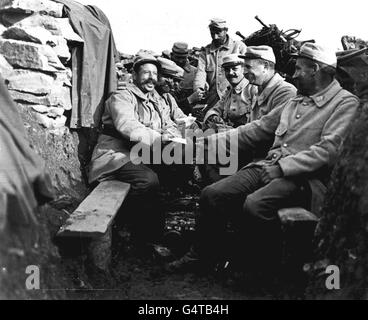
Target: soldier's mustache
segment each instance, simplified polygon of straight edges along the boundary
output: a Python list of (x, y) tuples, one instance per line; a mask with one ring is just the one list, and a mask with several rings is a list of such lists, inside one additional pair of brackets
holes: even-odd
[(145, 80), (143, 83), (143, 85), (147, 84), (151, 84), (155, 86), (157, 83), (157, 81), (153, 79), (147, 79), (149, 80)]

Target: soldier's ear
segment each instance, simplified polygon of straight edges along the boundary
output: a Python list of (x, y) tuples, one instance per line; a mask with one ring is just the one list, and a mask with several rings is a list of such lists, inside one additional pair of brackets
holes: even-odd
[(135, 81), (137, 78), (137, 74), (135, 70), (132, 70), (132, 79)]
[(312, 68), (315, 73), (316, 73), (321, 70), (321, 66), (316, 62), (313, 62), (312, 64)]

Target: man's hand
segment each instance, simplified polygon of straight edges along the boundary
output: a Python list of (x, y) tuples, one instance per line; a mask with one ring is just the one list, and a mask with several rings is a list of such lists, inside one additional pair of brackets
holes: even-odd
[(173, 135), (169, 133), (163, 133), (161, 137), (162, 143), (166, 143), (170, 142), (173, 137)]
[(277, 178), (283, 177), (284, 174), (283, 173), (281, 167), (277, 164), (278, 165), (263, 166), (261, 174), (261, 178), (263, 182), (263, 183), (267, 184), (271, 182), (273, 180)]
[(190, 104), (192, 104), (196, 103), (200, 101), (204, 98), (205, 94), (205, 91), (202, 89), (200, 88), (195, 91), (187, 98)]

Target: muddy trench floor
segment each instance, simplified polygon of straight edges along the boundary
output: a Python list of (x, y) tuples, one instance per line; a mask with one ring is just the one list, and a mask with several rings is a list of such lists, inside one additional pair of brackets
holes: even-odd
[[(247, 278), (247, 275), (230, 272), (205, 273), (201, 272), (183, 273), (168, 273), (165, 267), (170, 258), (164, 258), (153, 251), (147, 251), (137, 250), (130, 242), (128, 230), (121, 230), (113, 246), (110, 273), (104, 273), (90, 267), (86, 255), (80, 255), (76, 257), (63, 258), (63, 266), (66, 277), (72, 280), (72, 287), (66, 290), (66, 298), (71, 299), (112, 299), (145, 300), (226, 300), (273, 299), (298, 299), (303, 298), (303, 291), (304, 283), (294, 278), (283, 277), (283, 282), (277, 277), (272, 284), (260, 285), (252, 279)], [(194, 227), (194, 213), (198, 205), (198, 190), (194, 189), (187, 191), (168, 192), (163, 195), (166, 204), (166, 232), (179, 232), (182, 236), (180, 243), (175, 242), (175, 249), (179, 250), (173, 255), (177, 257), (187, 250), (191, 243)]]

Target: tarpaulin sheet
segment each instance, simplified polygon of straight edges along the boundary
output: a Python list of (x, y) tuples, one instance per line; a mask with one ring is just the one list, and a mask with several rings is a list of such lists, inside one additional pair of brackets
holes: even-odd
[(71, 128), (88, 127), (97, 127), (100, 123), (104, 103), (110, 93), (116, 90), (117, 82), (115, 66), (115, 62), (118, 62), (118, 55), (115, 44), (109, 21), (105, 14), (98, 7), (89, 5), (85, 6), (75, 1), (67, 0), (54, 0), (65, 5), (64, 10), (69, 18), (70, 23), (74, 30), (85, 42), (72, 45), (72, 107)]

